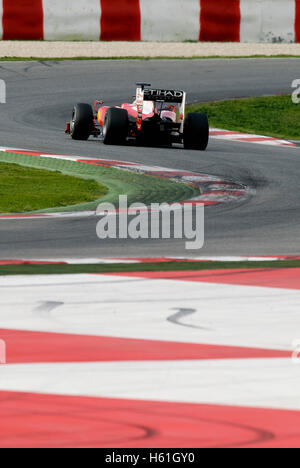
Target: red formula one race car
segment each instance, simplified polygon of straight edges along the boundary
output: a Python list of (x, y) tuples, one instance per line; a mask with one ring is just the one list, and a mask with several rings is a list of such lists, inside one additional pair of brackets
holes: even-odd
[(137, 83), (136, 97), (133, 103), (124, 103), (119, 107), (110, 107), (103, 105), (103, 101), (95, 101), (94, 112), (90, 105), (81, 103), (74, 106), (71, 122), (67, 124), (66, 132), (75, 140), (87, 140), (89, 136), (102, 137), (104, 144), (111, 145), (116, 144), (120, 145), (131, 139), (138, 144), (145, 144), (163, 146), (170, 146), (174, 143), (182, 143), (186, 149), (205, 150), (208, 144), (209, 136), (209, 125), (207, 115), (198, 113), (189, 113), (185, 117), (186, 95), (184, 91), (177, 90), (151, 89), (149, 84), (143, 83)]

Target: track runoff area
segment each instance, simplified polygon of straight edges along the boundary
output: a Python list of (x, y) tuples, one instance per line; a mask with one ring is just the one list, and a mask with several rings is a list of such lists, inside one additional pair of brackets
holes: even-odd
[[(194, 255), (190, 258), (93, 257), (87, 258), (65, 257), (63, 250), (57, 258), (28, 258), (2, 259), (0, 268), (1, 308), (0, 351), (0, 399), (3, 410), (3, 423), (0, 429), (0, 447), (101, 447), (107, 449), (105, 461), (109, 463), (128, 462), (132, 464), (175, 462), (200, 463), (199, 457), (187, 447), (287, 447), (300, 445), (298, 430), (300, 420), (299, 395), (300, 385), (299, 362), (300, 338), (297, 334), (300, 299), (299, 256), (217, 256)], [(245, 198), (236, 202), (237, 187), (231, 188), (228, 178), (210, 180), (210, 194), (205, 193), (202, 186), (198, 197), (207, 202), (208, 210), (232, 208), (231, 203), (248, 203), (256, 194), (247, 192), (249, 186), (238, 187)], [(240, 134), (211, 129), (212, 145), (232, 138), (228, 145), (258, 144), (267, 154), (272, 146), (278, 151), (300, 151), (293, 143), (252, 135), (243, 143)], [(136, 171), (177, 178), (179, 172), (185, 183), (206, 182), (210, 172), (185, 171), (150, 165), (127, 161)], [(124, 166), (124, 161), (110, 160), (80, 156), (80, 164)], [(44, 222), (54, 222), (42, 213), (29, 215), (32, 223), (36, 215)], [(151, 448), (153, 458), (149, 458), (134, 449)], [(3, 148), (7, 157), (18, 154), (16, 149)], [(43, 152), (28, 151), (28, 155), (43, 159)], [(70, 214), (68, 218), (76, 222), (78, 215)], [(176, 448), (168, 454), (160, 448)], [(15, 215), (12, 222), (20, 222), (20, 217)], [(48, 154), (48, 159), (60, 157)]]

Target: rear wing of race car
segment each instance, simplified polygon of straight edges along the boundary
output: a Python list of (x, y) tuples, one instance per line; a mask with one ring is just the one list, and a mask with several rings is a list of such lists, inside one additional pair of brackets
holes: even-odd
[(183, 102), (185, 93), (183, 91), (177, 90), (150, 89), (146, 88), (145, 90), (144, 88), (144, 100), (147, 101), (161, 101), (169, 103), (177, 103), (179, 104)]
[(183, 122), (185, 117), (186, 97), (186, 92), (179, 90), (155, 89), (149, 88), (150, 84), (144, 83), (137, 83), (136, 97), (136, 101), (138, 106), (138, 111), (142, 114), (143, 101), (163, 102), (177, 104), (179, 105), (180, 119), (182, 123), (182, 132), (183, 130)]

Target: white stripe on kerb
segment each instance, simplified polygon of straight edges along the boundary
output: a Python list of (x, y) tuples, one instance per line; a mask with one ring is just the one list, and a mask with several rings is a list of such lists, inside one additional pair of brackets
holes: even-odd
[(186, 0), (182, 1), (166, 0), (140, 0), (141, 18), (141, 36), (143, 41), (169, 41), (198, 40), (200, 31), (200, 0)]
[(295, 38), (295, 0), (240, 0), (241, 16), (241, 29), (240, 34), (241, 38), (241, 42), (294, 42)]
[(237, 359), (201, 360), (110, 362), (44, 363), (12, 364), (1, 367), (0, 391), (7, 391), (59, 395), (141, 400), (179, 402), (204, 404), (256, 407), (275, 409), (300, 410), (300, 379), (299, 366), (295, 365), (292, 359), (272, 359)]
[(99, 0), (43, 0), (44, 20), (44, 36), (45, 40), (94, 40), (98, 41), (100, 37), (100, 25), (101, 9)]

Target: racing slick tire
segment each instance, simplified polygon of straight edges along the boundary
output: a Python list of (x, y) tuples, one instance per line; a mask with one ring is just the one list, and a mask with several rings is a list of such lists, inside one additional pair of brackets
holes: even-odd
[(207, 148), (209, 139), (209, 125), (208, 118), (206, 114), (196, 113), (189, 113), (186, 117), (184, 123), (184, 127), (183, 140), (185, 149), (191, 149), (204, 151)]
[(129, 125), (128, 113), (125, 109), (117, 108), (109, 108), (106, 113), (104, 120), (103, 127), (103, 144), (109, 145), (124, 144), (128, 135)]
[(93, 108), (88, 104), (80, 103), (75, 105), (73, 110), (71, 123), (70, 124), (70, 134), (73, 140), (87, 140), (93, 131), (94, 121)]

